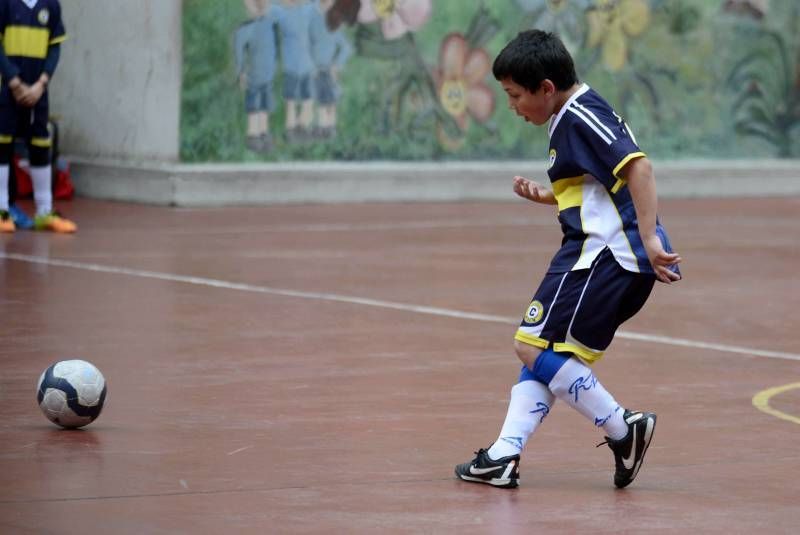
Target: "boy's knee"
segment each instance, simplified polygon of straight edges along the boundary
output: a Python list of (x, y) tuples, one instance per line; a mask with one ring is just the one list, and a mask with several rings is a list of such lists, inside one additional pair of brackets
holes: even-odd
[(0, 165), (6, 165), (10, 163), (12, 159), (13, 155), (13, 143), (9, 142), (10, 143), (0, 143)]
[(568, 387), (552, 380), (565, 363), (569, 361), (572, 355), (568, 353), (556, 352), (549, 348), (542, 350), (534, 346), (515, 341), (515, 348), (518, 356), (525, 366), (521, 372), (520, 381), (527, 380), (535, 380), (549, 387), (553, 393), (558, 397)]
[(554, 379), (559, 371), (572, 357), (572, 353), (556, 352), (552, 349), (545, 349), (538, 357), (534, 366), (533, 372), (541, 382), (547, 385), (551, 391), (556, 397), (561, 398), (567, 393), (569, 386), (562, 381)]
[(518, 340), (514, 340), (514, 347), (516, 354), (523, 364), (530, 369), (533, 369), (534, 362), (538, 356), (542, 351), (540, 348), (525, 343)]
[(31, 144), (28, 147), (30, 165), (33, 167), (42, 167), (50, 164), (50, 151), (48, 147), (43, 147)]

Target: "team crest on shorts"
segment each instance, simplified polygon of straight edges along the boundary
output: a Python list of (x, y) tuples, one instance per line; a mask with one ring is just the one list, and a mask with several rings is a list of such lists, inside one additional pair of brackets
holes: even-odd
[(46, 26), (49, 20), (49, 11), (47, 8), (43, 8), (38, 12), (37, 17), (39, 23)]
[(533, 300), (530, 304), (525, 314), (525, 323), (534, 324), (538, 323), (542, 319), (544, 311), (544, 307), (541, 302), (537, 300)]

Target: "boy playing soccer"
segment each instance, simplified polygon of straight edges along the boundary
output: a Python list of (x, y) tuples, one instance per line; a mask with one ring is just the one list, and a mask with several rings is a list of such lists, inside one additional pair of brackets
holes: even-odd
[(651, 163), (640, 150), (628, 126), (596, 92), (578, 81), (571, 56), (556, 35), (537, 30), (521, 32), (500, 52), (493, 65), (493, 74), (507, 93), (511, 109), (524, 120), (541, 126), (549, 121), (550, 150), (548, 174), (553, 190), (519, 176), (514, 178), (514, 193), (533, 202), (558, 206), (558, 218), (565, 236), (515, 335), (515, 350), (523, 365), (518, 383), (512, 388), (507, 416), (496, 441), (487, 449), (480, 449), (473, 460), (455, 467), (458, 478), (509, 489), (518, 486), (520, 454), (530, 436), (548, 414), (555, 400), (559, 398), (606, 432), (606, 440), (615, 458), (614, 484), (622, 489), (635, 479), (653, 435), (656, 414), (623, 409), (603, 387), (588, 366), (600, 359), (618, 327), (642, 308), (656, 280), (669, 284), (682, 278), (677, 267), (681, 257), (672, 252), (667, 235), (656, 217), (657, 199)]

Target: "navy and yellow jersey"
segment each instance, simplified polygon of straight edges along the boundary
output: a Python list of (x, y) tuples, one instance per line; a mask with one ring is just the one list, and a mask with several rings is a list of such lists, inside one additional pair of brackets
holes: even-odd
[(61, 9), (58, 0), (0, 0), (0, 36), (4, 53), (14, 67), (18, 70), (17, 75), (27, 84), (35, 83), (42, 73), (50, 46), (61, 43), (67, 38), (61, 16)]
[[(558, 205), (558, 216), (563, 232), (562, 247), (553, 258), (548, 273), (559, 273), (588, 268), (603, 249), (608, 248), (616, 260), (625, 270), (641, 273), (654, 273), (647, 256), (640, 236), (633, 201), (625, 182), (619, 175), (621, 169), (632, 160), (644, 156), (627, 125), (605, 100), (587, 85), (583, 84), (551, 120), (549, 128), (550, 144), (548, 173)], [(667, 251), (672, 252), (664, 228), (657, 223), (657, 231)]]

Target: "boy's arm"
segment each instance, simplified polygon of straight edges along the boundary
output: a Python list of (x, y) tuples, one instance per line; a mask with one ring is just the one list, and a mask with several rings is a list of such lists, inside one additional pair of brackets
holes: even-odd
[(520, 176), (514, 176), (513, 190), (516, 194), (531, 201), (540, 203), (554, 205), (558, 203), (553, 192), (537, 183)]
[(670, 270), (669, 266), (679, 263), (681, 259), (677, 253), (667, 253), (664, 249), (661, 241), (656, 232), (657, 198), (655, 181), (651, 162), (644, 156), (631, 161), (620, 170), (619, 174), (627, 183), (634, 205), (637, 216), (639, 232), (649, 259), (659, 281), (667, 283), (681, 279), (680, 275)]
[(18, 100), (19, 103), (28, 107), (33, 107), (39, 101), (46, 90), (48, 84), (55, 70), (59, 60), (60, 54), (60, 44), (57, 43), (50, 46), (44, 63), (43, 70), (38, 80), (33, 84), (29, 88), (25, 95)]
[(28, 86), (22, 82), (18, 75), (19, 73), (19, 68), (10, 61), (6, 55), (1, 42), (0, 45), (0, 73), (2, 76), (2, 80), (5, 81), (10, 89), (15, 100), (18, 101), (25, 95), (28, 90)]

